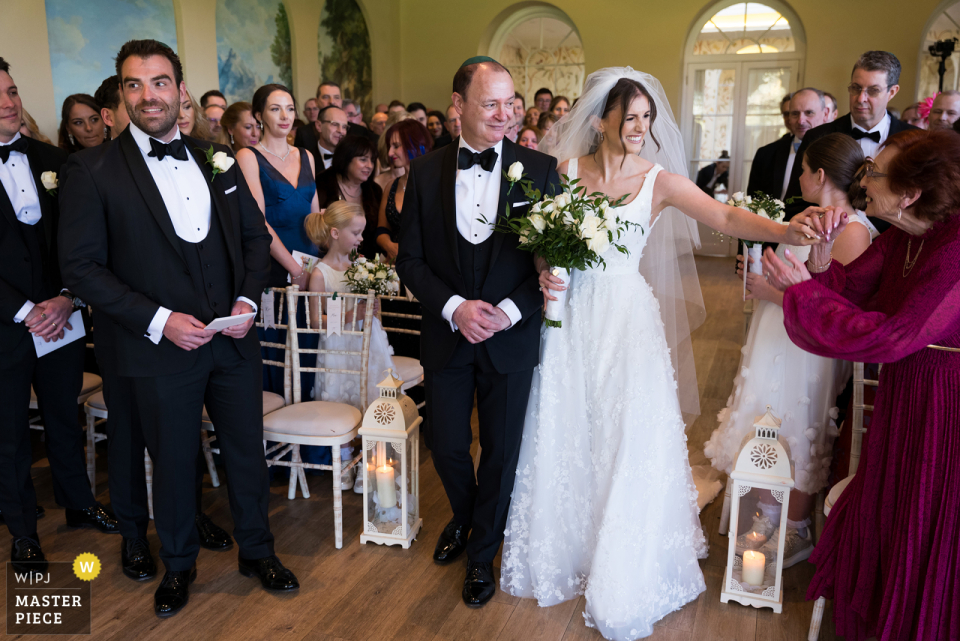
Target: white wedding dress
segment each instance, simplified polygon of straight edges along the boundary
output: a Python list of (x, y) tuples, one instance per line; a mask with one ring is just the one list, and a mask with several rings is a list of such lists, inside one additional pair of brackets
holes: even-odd
[[(612, 250), (605, 253), (606, 267), (572, 272), (561, 328), (543, 328), (540, 365), (534, 373), (514, 489), (507, 523), (501, 573), (501, 588), (514, 596), (536, 598), (542, 607), (586, 595), (585, 621), (609, 639), (630, 640), (651, 635), (655, 622), (694, 599), (706, 589), (697, 559), (706, 557), (707, 546), (698, 518), (697, 491), (692, 478), (676, 382), (657, 299), (637, 268), (649, 235), (653, 186), (661, 166), (651, 168), (636, 198), (619, 211), (620, 217), (643, 226), (630, 229), (618, 240), (630, 250), (629, 256)], [(577, 159), (570, 159), (568, 176), (571, 181), (577, 176)]]

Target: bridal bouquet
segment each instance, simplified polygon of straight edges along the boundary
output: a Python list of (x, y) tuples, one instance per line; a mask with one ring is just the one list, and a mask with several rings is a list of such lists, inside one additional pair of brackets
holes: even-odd
[(351, 255), (352, 264), (345, 273), (345, 278), (352, 293), (365, 294), (371, 289), (375, 291), (377, 295), (393, 295), (398, 293), (400, 289), (399, 277), (393, 267), (384, 261), (382, 256), (378, 255), (373, 261), (362, 256), (358, 257), (355, 253)]
[[(741, 208), (776, 222), (782, 222), (785, 214), (785, 202), (758, 191), (752, 197), (741, 192), (735, 192), (726, 203), (731, 206)], [(762, 273), (762, 267), (760, 262), (762, 254), (762, 243), (757, 241), (751, 241), (740, 239), (745, 247), (745, 265), (749, 266), (749, 271), (758, 274)], [(746, 258), (753, 258), (753, 264)]]
[[(532, 186), (532, 180), (522, 180), (522, 164), (514, 163), (506, 174), (511, 189), (516, 184), (520, 185), (528, 201), (533, 203), (526, 215), (512, 218), (508, 203), (505, 217), (493, 226), (496, 232), (516, 234), (519, 238), (520, 248), (538, 255), (553, 267), (553, 275), (559, 276), (568, 284), (571, 269), (585, 270), (605, 263), (602, 255), (612, 247), (627, 255), (628, 249), (616, 242), (629, 227), (639, 225), (619, 218), (615, 212), (627, 195), (613, 201), (602, 193), (585, 194), (586, 188), (578, 185), (579, 179), (569, 181), (565, 175), (561, 194), (545, 197)], [(568, 291), (550, 292), (559, 300), (548, 301), (544, 323), (551, 327), (561, 327), (560, 314)]]

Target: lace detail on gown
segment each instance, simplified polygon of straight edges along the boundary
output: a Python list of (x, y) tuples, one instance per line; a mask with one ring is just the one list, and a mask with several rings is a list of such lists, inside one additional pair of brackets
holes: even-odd
[[(541, 606), (548, 606), (586, 594), (585, 624), (599, 629), (606, 638), (630, 640), (650, 635), (656, 621), (694, 599), (706, 589), (697, 559), (706, 557), (707, 545), (698, 519), (697, 492), (690, 469), (676, 383), (656, 298), (639, 272), (639, 262), (650, 228), (653, 184), (661, 168), (658, 164), (649, 171), (638, 196), (621, 210), (621, 217), (640, 224), (620, 238), (631, 254), (610, 251), (605, 257), (607, 267), (573, 272), (561, 329), (542, 329), (541, 364), (534, 375), (505, 537), (501, 589), (515, 596), (536, 598)], [(571, 160), (567, 176), (576, 177), (577, 161)]]

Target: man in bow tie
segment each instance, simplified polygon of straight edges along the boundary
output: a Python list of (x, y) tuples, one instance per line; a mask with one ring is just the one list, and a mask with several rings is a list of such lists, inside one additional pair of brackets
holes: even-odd
[[(869, 51), (860, 56), (853, 68), (850, 84), (848, 88), (850, 113), (814, 128), (807, 132), (797, 152), (797, 157), (791, 172), (785, 197), (798, 197), (793, 203), (787, 205), (787, 219), (811, 205), (802, 200), (799, 179), (802, 169), (802, 157), (807, 147), (816, 140), (828, 134), (837, 132), (849, 135), (859, 142), (865, 156), (875, 157), (889, 136), (914, 127), (892, 117), (887, 110), (888, 103), (899, 91), (900, 62), (892, 53), (881, 51)], [(881, 233), (890, 227), (889, 223), (875, 218), (870, 219)]]
[(797, 152), (807, 132), (825, 122), (828, 111), (823, 91), (812, 88), (805, 88), (797, 91), (786, 102), (787, 123), (788, 133), (779, 139), (758, 149), (753, 159), (746, 193), (752, 196), (758, 191), (777, 198), (783, 198), (787, 189), (792, 170), (796, 162)]
[[(448, 564), (466, 550), (469, 563), (461, 597), (469, 607), (480, 607), (496, 593), (492, 563), (502, 542), (512, 492), (533, 368), (538, 364), (542, 300), (532, 255), (519, 249), (517, 236), (493, 232), (491, 223), (506, 215), (523, 215), (529, 206), (519, 186), (512, 189), (504, 174), (516, 162), (522, 163), (524, 178), (545, 194), (558, 192), (557, 160), (504, 139), (504, 133), (513, 116), (514, 86), (510, 73), (493, 59), (482, 57), (467, 60), (454, 76), (452, 102), (461, 125), (461, 135), (451, 144), (412, 161), (405, 196), (397, 269), (401, 279), (422, 304), (421, 359), (425, 373), (426, 405), (432, 427), (433, 460), (451, 504), (453, 518), (440, 535), (434, 554), (435, 563)], [(475, 394), (479, 413), (480, 464), (475, 476), (470, 450), (472, 435), (470, 422)]]
[[(254, 318), (217, 332), (204, 329), (215, 318), (253, 312), (269, 276), (269, 237), (263, 216), (234, 162), (216, 163), (206, 160), (211, 144), (181, 135), (176, 124), (180, 103), (187, 98), (179, 57), (167, 46), (154, 40), (131, 40), (122, 47), (116, 59), (117, 74), (130, 124), (115, 141), (72, 155), (64, 169), (61, 199), (64, 207), (59, 236), (65, 282), (100, 314), (112, 321), (117, 376), (132, 379), (133, 395), (146, 444), (154, 463), (154, 514), (166, 572), (155, 594), (155, 613), (162, 618), (177, 613), (187, 602), (200, 543), (196, 520), (195, 470), (200, 444), (201, 417), (204, 407), (215, 426), (226, 472), (241, 574), (258, 577), (267, 590), (297, 589), (296, 577), (277, 560), (267, 517), (268, 479), (262, 446), (262, 364), (257, 334), (249, 332)], [(215, 151), (231, 154), (225, 146), (213, 145)]]

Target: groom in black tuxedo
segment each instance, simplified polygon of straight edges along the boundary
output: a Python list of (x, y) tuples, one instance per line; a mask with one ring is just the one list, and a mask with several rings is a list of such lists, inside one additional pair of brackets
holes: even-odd
[[(435, 562), (448, 563), (467, 550), (468, 567), (462, 595), (467, 606), (480, 607), (496, 593), (492, 563), (502, 542), (515, 475), (533, 369), (538, 365), (542, 299), (531, 253), (519, 250), (517, 237), (494, 232), (489, 222), (507, 215), (522, 215), (529, 207), (519, 187), (512, 189), (504, 174), (516, 161), (522, 164), (524, 177), (545, 194), (560, 191), (555, 159), (504, 140), (504, 131), (513, 116), (514, 86), (509, 72), (493, 59), (483, 57), (466, 60), (454, 77), (452, 102), (462, 121), (462, 135), (450, 145), (414, 160), (410, 168), (396, 268), (402, 280), (422, 304), (421, 359), (425, 372), (426, 405), (433, 431), (433, 460), (451, 504), (454, 517), (441, 534), (434, 555)], [(470, 451), (472, 436), (470, 423), (475, 393), (478, 407), (481, 460), (475, 477)]]
[(251, 312), (268, 279), (270, 239), (263, 216), (226, 147), (213, 146), (222, 156), (207, 160), (210, 144), (181, 135), (176, 124), (180, 102), (187, 97), (179, 59), (168, 46), (153, 40), (132, 40), (122, 47), (115, 62), (130, 125), (115, 141), (72, 155), (65, 167), (61, 197), (63, 212), (59, 237), (64, 279), (94, 310), (114, 321), (113, 345), (117, 376), (131, 378), (147, 447), (154, 462), (154, 512), (166, 573), (155, 595), (155, 612), (168, 617), (187, 604), (189, 583), (196, 577), (195, 561), (199, 549), (194, 474), (200, 443), (201, 414), (204, 405), (215, 425), (228, 479), (227, 486), (239, 550), (241, 574), (259, 577), (265, 589), (290, 590), (298, 587), (295, 576), (276, 559), (267, 514), (269, 487), (262, 445), (262, 366), (257, 336), (249, 332), (254, 319), (215, 333), (204, 328), (215, 318)]

